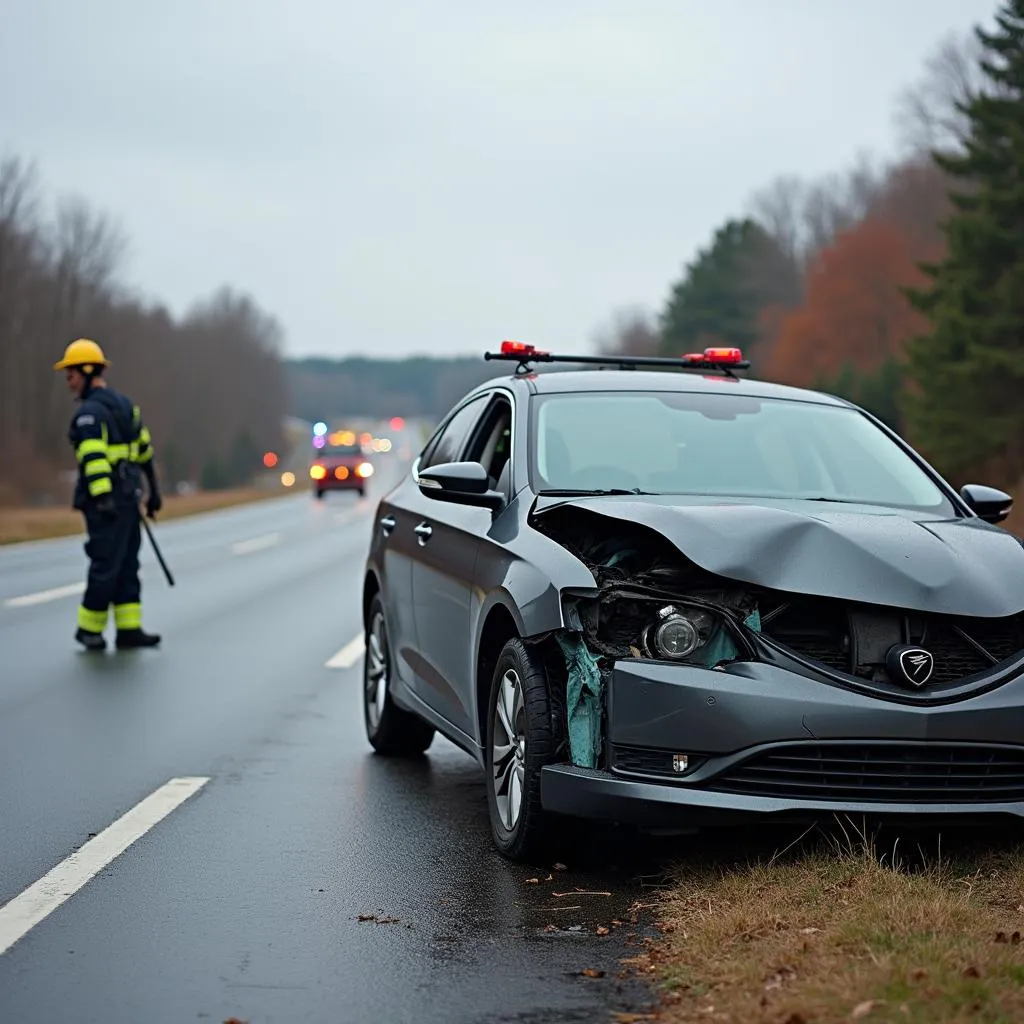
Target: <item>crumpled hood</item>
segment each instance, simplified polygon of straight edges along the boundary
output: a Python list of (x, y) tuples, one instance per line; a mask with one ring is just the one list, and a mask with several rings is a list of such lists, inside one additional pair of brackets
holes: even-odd
[(536, 513), (565, 503), (614, 520), (640, 524), (657, 531), (702, 569), (726, 578), (778, 590), (943, 614), (1000, 618), (1024, 610), (1024, 547), (1016, 537), (978, 519), (946, 519), (864, 506), (824, 507), (808, 500), (771, 503), (694, 503), (660, 496), (656, 499), (600, 497), (538, 501)]

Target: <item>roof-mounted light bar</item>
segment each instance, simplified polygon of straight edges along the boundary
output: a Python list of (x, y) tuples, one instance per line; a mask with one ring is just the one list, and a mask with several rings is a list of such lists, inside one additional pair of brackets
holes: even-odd
[(733, 369), (748, 369), (751, 363), (743, 358), (740, 348), (715, 347), (707, 348), (701, 353), (689, 353), (679, 357), (612, 355), (582, 355), (578, 356), (560, 355), (541, 350), (530, 344), (507, 340), (501, 343), (499, 352), (485, 352), (484, 359), (518, 362), (517, 372), (528, 372), (530, 362), (556, 362), (613, 366), (629, 369), (646, 366), (721, 372), (734, 377)]

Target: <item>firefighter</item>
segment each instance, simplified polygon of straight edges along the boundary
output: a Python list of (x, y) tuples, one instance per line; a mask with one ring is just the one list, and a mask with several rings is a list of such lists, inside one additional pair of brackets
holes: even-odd
[(78, 613), (76, 640), (90, 651), (106, 650), (104, 634), (111, 605), (116, 629), (116, 648), (121, 649), (156, 646), (162, 638), (142, 630), (139, 568), (141, 475), (146, 475), (148, 486), (146, 513), (151, 519), (163, 507), (154, 467), (151, 436), (140, 415), (139, 407), (107, 385), (103, 375), (109, 363), (98, 343), (82, 337), (70, 343), (54, 370), (64, 370), (69, 389), (81, 404), (70, 422), (69, 437), (79, 468), (72, 506), (83, 513), (88, 535), (85, 550), (89, 563), (86, 588)]

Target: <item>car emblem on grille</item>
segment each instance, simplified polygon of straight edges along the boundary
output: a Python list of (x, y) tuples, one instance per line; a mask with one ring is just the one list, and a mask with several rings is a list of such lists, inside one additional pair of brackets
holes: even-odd
[(919, 647), (904, 645), (894, 645), (887, 654), (886, 665), (888, 672), (893, 681), (916, 688), (922, 688), (932, 676), (934, 669), (934, 658), (931, 653)]

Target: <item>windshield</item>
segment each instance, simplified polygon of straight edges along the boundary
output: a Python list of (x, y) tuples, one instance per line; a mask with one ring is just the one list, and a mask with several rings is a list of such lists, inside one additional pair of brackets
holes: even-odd
[(892, 440), (857, 410), (813, 403), (722, 394), (663, 392), (537, 395), (532, 411), (535, 448), (531, 455), (531, 480), (534, 490), (634, 490), (647, 493), (812, 499), (906, 507), (953, 514), (953, 506), (923, 470)]

